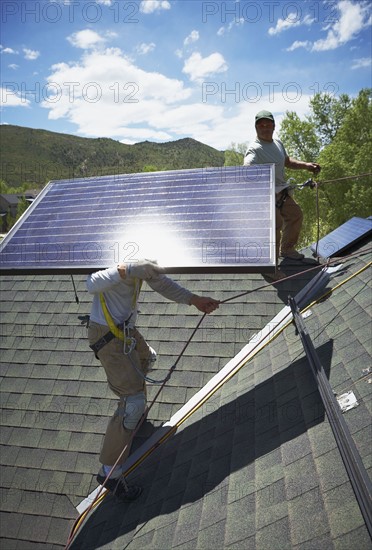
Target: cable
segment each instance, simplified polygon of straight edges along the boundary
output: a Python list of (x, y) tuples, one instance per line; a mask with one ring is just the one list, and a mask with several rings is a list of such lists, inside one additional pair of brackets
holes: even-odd
[(322, 185), (326, 183), (332, 183), (336, 182), (350, 179), (354, 179), (364, 177), (371, 176), (372, 174), (372, 172), (368, 172), (370, 173), (365, 173), (357, 175), (347, 176), (344, 177), (331, 179), (318, 182), (318, 185)]
[(320, 221), (319, 202), (319, 187), (317, 184), (316, 189), (316, 209), (317, 229), (317, 235), (315, 252), (315, 256), (318, 260), (319, 258), (318, 253), (318, 249), (320, 237)]

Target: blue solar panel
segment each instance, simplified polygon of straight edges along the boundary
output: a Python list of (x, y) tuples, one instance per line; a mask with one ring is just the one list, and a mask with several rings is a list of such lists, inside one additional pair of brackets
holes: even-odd
[(6, 237), (0, 247), (0, 270), (3, 274), (16, 273), (87, 273), (113, 265), (120, 261), (132, 262), (142, 258), (156, 259), (170, 273), (192, 273), (214, 271), (271, 271), (275, 266), (275, 198), (273, 165), (260, 165), (156, 172), (54, 181), (50, 182)]
[(317, 248), (316, 243), (311, 244), (311, 249), (316, 253), (316, 249), (319, 256), (327, 258), (340, 254), (350, 247), (363, 237), (367, 237), (372, 232), (372, 219), (366, 219), (357, 217), (353, 217), (342, 225), (320, 240)]

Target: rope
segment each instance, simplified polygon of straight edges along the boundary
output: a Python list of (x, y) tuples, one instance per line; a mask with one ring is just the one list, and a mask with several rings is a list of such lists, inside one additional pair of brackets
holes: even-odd
[(326, 183), (331, 183), (345, 180), (359, 178), (363, 177), (370, 176), (372, 175), (372, 172), (368, 172), (370, 173), (365, 173), (357, 175), (347, 176), (339, 178), (330, 179), (318, 182), (318, 185), (322, 185)]
[[(193, 338), (206, 316), (206, 314), (202, 315), (194, 329), (176, 360), (169, 370), (168, 375), (163, 381), (154, 398), (143, 414), (136, 428), (132, 433), (129, 441), (122, 451), (105, 480), (98, 493), (88, 508), (77, 518), (72, 527), (69, 535), (65, 550), (69, 548), (82, 523), (92, 509), (100, 503), (105, 497), (107, 493), (101, 494), (110, 475), (121, 459), (123, 455), (142, 425), (156, 401), (163, 388), (171, 376)], [(219, 385), (214, 390), (212, 394), (205, 397), (203, 401), (197, 405), (182, 419), (158, 442), (157, 446), (161, 444), (173, 434), (181, 424), (203, 404), (212, 395), (243, 366), (246, 364), (247, 360), (231, 372), (226, 380), (221, 381)], [(238, 294), (219, 302), (223, 304), (262, 289), (294, 278), (305, 273), (313, 271), (320, 268), (325, 268), (326, 266), (318, 265), (275, 282), (268, 283), (253, 290)], [(366, 266), (337, 285), (304, 309), (306, 311), (315, 304), (321, 301), (327, 296), (361, 272), (370, 267), (372, 262), (369, 262)], [(270, 343), (275, 338), (292, 322), (288, 321), (280, 330), (276, 335), (267, 342), (264, 347)], [(358, 255), (360, 256), (360, 252), (348, 255), (343, 258), (345, 260)], [(332, 263), (339, 262), (339, 258), (334, 260), (329, 260), (328, 265)], [(261, 345), (261, 340), (253, 349), (251, 353)], [(371, 252), (371, 248), (363, 253)], [(137, 466), (133, 465), (130, 472)], [(270, 332), (274, 331), (273, 327)], [(150, 452), (149, 450), (146, 457)]]
[(317, 184), (316, 189), (316, 209), (317, 229), (317, 235), (315, 253), (315, 257), (319, 260), (318, 251), (320, 236), (320, 220), (319, 201), (319, 187)]
[[(316, 265), (316, 266), (309, 268), (279, 280), (267, 283), (249, 291), (244, 292), (233, 296), (219, 302), (223, 304), (236, 299), (266, 288), (295, 278), (297, 277), (325, 267), (324, 265)], [(361, 255), (360, 251), (345, 256), (341, 259), (344, 261), (348, 260), (350, 258)], [(332, 259), (328, 259), (327, 266), (336, 263), (340, 263), (340, 258), (336, 258)], [(368, 254), (366, 253), (372, 252), (372, 248), (366, 250), (363, 254)]]

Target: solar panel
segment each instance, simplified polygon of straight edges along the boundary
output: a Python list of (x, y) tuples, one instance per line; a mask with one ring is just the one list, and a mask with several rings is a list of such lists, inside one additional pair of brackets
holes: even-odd
[(133, 262), (142, 258), (155, 259), (170, 273), (227, 272), (240, 271), (250, 272), (271, 271), (275, 268), (275, 204), (274, 165), (259, 165), (130, 174), (54, 181), (48, 184), (5, 238), (0, 247), (0, 273), (5, 274), (50, 273), (87, 273), (108, 267), (122, 261)]
[(315, 252), (317, 251), (319, 256), (327, 258), (340, 254), (359, 240), (364, 237), (368, 236), (372, 230), (372, 219), (366, 219), (357, 217), (353, 217), (323, 238), (318, 243), (318, 249), (315, 242), (311, 245), (311, 249)]

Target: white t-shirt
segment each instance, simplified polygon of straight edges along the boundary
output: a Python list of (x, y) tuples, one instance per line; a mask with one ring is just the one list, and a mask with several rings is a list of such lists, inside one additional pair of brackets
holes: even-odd
[(244, 165), (267, 164), (275, 164), (275, 189), (277, 194), (288, 186), (285, 179), (285, 175), (284, 171), (285, 167), (285, 160), (288, 155), (287, 154), (283, 144), (280, 140), (274, 138), (272, 142), (267, 142), (256, 138), (256, 140), (249, 144), (247, 151), (244, 158)]

